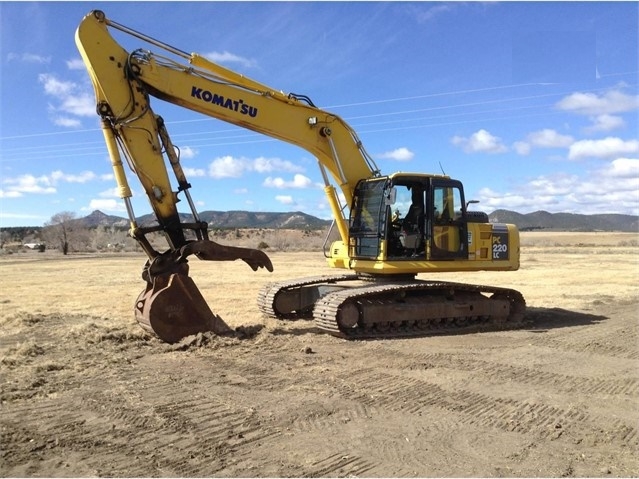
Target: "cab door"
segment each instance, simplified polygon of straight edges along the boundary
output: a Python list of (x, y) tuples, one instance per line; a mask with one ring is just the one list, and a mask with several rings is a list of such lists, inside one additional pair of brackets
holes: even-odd
[(454, 180), (433, 179), (431, 185), (428, 220), (427, 230), (429, 234), (429, 259), (455, 259), (468, 257), (468, 233), (466, 213), (462, 184)]

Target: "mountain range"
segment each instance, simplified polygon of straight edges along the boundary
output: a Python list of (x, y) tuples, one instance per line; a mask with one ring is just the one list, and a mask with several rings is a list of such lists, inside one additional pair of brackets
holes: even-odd
[(522, 214), (507, 210), (497, 210), (489, 214), (490, 221), (497, 223), (509, 223), (517, 225), (520, 231), (542, 230), (549, 231), (606, 231), (639, 232), (639, 216), (616, 214), (602, 214), (588, 215), (568, 213), (551, 213), (544, 211), (538, 211), (526, 214)]
[[(208, 223), (209, 229), (248, 228), (281, 229), (322, 229), (330, 224), (331, 220), (323, 220), (299, 211), (282, 213), (275, 212), (221, 211), (205, 211), (199, 213), (200, 220)], [(107, 215), (97, 209), (89, 215), (77, 220), (84, 226), (90, 228), (101, 226), (111, 226), (127, 228), (129, 224), (129, 219), (117, 216)], [(149, 226), (157, 223), (153, 214), (148, 214), (136, 218), (139, 226)], [(193, 222), (192, 214), (180, 213), (180, 219), (184, 222)]]
[[(639, 216), (616, 214), (604, 214), (588, 215), (568, 213), (551, 213), (544, 211), (523, 214), (512, 211), (500, 209), (489, 214), (489, 220), (494, 223), (509, 223), (514, 224), (522, 231), (542, 230), (549, 231), (608, 231), (639, 232)], [(208, 223), (210, 229), (243, 228), (287, 229), (323, 229), (330, 224), (331, 220), (323, 220), (299, 211), (283, 213), (270, 212), (228, 211), (205, 211), (200, 213), (200, 219)], [(89, 215), (77, 220), (85, 227), (109, 226), (127, 228), (129, 223), (127, 218), (117, 216), (107, 215), (97, 209)], [(151, 225), (155, 220), (153, 215), (149, 214), (136, 218), (139, 225)], [(192, 214), (180, 214), (182, 221), (193, 221)]]

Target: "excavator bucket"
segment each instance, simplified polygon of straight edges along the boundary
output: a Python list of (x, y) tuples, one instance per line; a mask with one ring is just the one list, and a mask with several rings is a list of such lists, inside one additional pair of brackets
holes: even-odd
[(232, 329), (218, 316), (212, 312), (193, 280), (189, 276), (178, 273), (158, 275), (137, 298), (135, 309), (135, 318), (142, 328), (156, 335), (162, 340), (168, 343), (174, 343), (187, 336), (207, 331), (222, 335), (230, 333)]
[(147, 282), (147, 286), (138, 296), (135, 307), (135, 318), (142, 328), (154, 334), (167, 343), (174, 343), (187, 336), (208, 331), (221, 335), (228, 334), (233, 331), (220, 317), (212, 312), (193, 280), (188, 275), (187, 255), (196, 255), (199, 259), (211, 261), (230, 261), (242, 258), (254, 271), (262, 267), (273, 272), (272, 263), (266, 254), (259, 250), (222, 245), (208, 240), (192, 241), (181, 248), (169, 251), (155, 258), (147, 264), (143, 276)]

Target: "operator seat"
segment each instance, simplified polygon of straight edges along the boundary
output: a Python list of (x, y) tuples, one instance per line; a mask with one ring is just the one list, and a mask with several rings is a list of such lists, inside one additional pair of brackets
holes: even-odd
[(403, 222), (404, 229), (408, 232), (419, 232), (423, 237), (424, 231), (424, 222), (425, 218), (424, 213), (424, 197), (422, 188), (413, 186), (411, 189), (411, 204)]
[(411, 192), (412, 202), (402, 224), (402, 245), (407, 249), (417, 250), (421, 246), (423, 242), (425, 226), (424, 203), (423, 188), (413, 186)]

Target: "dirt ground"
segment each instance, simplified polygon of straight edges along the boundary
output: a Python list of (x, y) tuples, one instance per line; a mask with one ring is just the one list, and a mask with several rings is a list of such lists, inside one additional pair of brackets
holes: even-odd
[(330, 272), (321, 253), (273, 253), (274, 272), (252, 272), (245, 264), (191, 261), (191, 274), (214, 310), (237, 332), (228, 338), (204, 334), (170, 346), (144, 333), (133, 320), (132, 306), (143, 285), (140, 274), (144, 259), (141, 255), (70, 256), (31, 252), (0, 257), (0, 306), (1, 410), (0, 476), (223, 477), (502, 477), (639, 476), (638, 432), (639, 404), (639, 272), (637, 235), (602, 234), (523, 233), (522, 267), (518, 272), (447, 274), (440, 278), (516, 288), (526, 296), (528, 326), (516, 330), (392, 340), (346, 341), (317, 332), (310, 321), (282, 322), (261, 318), (256, 303), (257, 293), (266, 282)]

